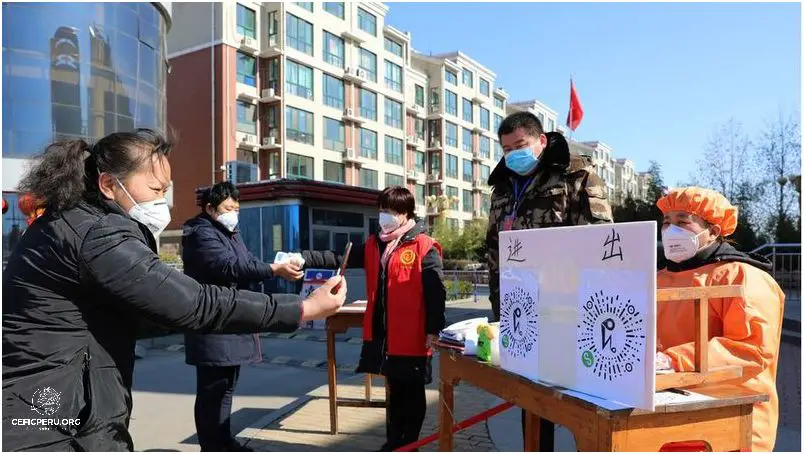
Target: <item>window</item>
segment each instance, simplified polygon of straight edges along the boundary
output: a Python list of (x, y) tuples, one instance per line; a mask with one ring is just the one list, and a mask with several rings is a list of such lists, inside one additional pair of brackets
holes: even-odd
[(360, 93), (360, 116), (364, 118), (376, 121), (377, 117), (377, 95), (367, 89), (361, 88)]
[(311, 55), (313, 55), (313, 27), (311, 23), (298, 18), (292, 14), (288, 14), (286, 23), (287, 33), (287, 41), (289, 46), (301, 52)]
[(467, 152), (472, 152), (473, 142), (472, 131), (466, 128), (463, 128), (462, 133), (462, 149)]
[(413, 155), (414, 161), (414, 169), (420, 172), (425, 172), (425, 153), (418, 151), (414, 151)]
[(490, 140), (488, 137), (481, 135), (479, 139), (480, 156), (484, 159), (490, 159)]
[(440, 93), (438, 87), (431, 88), (431, 94), (429, 100), (430, 112), (437, 112), (440, 105)]
[(473, 73), (469, 70), (464, 68), (462, 72), (462, 78), (463, 84), (469, 87), (469, 88), (473, 88)]
[(414, 190), (415, 202), (417, 206), (423, 206), (425, 203), (425, 186), (423, 185), (416, 184)]
[(554, 127), (554, 122), (552, 119), (548, 119), (548, 125), (547, 132), (552, 132), (555, 130)]
[(457, 94), (452, 92), (448, 90), (445, 90), (445, 107), (446, 113), (450, 114), (457, 117), (458, 115), (457, 99)]
[(323, 74), (324, 103), (329, 106), (340, 109), (344, 109), (344, 85), (343, 81), (328, 74)]
[(473, 121), (473, 105), (470, 99), (463, 98), (463, 108), (462, 112), (464, 121), (472, 123)]
[(490, 167), (486, 165), (481, 164), (480, 167), (480, 179), (485, 182), (487, 182), (490, 175)]
[(358, 25), (360, 29), (376, 37), (377, 30), (376, 21), (376, 17), (361, 8), (358, 8)]
[(503, 156), (503, 152), (502, 147), (500, 143), (496, 141), (494, 141), (494, 159), (495, 161), (499, 161), (501, 160)]
[(360, 128), (360, 157), (377, 160), (377, 133), (368, 129)]
[(489, 110), (482, 107), (480, 109), (480, 118), (481, 128), (488, 130), (490, 129), (490, 125)]
[(360, 61), (359, 68), (363, 69), (367, 73), (367, 78), (373, 82), (377, 82), (377, 59), (375, 54), (365, 49), (360, 48)]
[(540, 124), (544, 125), (544, 114), (540, 112), (539, 114), (538, 112), (538, 116), (540, 123)]
[(238, 51), (237, 54), (237, 81), (241, 83), (256, 87), (256, 58)]
[(256, 12), (242, 5), (237, 4), (236, 19), (236, 30), (238, 35), (240, 35), (252, 38), (256, 38)]
[(324, 30), (324, 61), (339, 68), (344, 68), (344, 43), (343, 39)]
[(345, 169), (342, 163), (333, 162), (324, 160), (324, 164), (323, 168), (324, 172), (324, 181), (335, 183), (345, 184)]
[[(279, 32), (278, 15), (278, 11), (273, 11), (268, 13), (267, 20), (267, 24), (269, 43), (272, 47), (273, 46), (277, 45), (277, 36)], [(278, 168), (278, 162), (277, 165)]]
[(386, 60), (385, 63), (385, 83), (386, 87), (398, 92), (402, 93), (402, 68), (398, 65)]
[(344, 2), (323, 2), (324, 10), (329, 13), (344, 20)]
[(237, 103), (237, 121), (236, 130), (246, 133), (256, 134), (256, 106), (250, 103), (238, 100)]
[(291, 153), (287, 153), (287, 168), (288, 176), (294, 178), (313, 179), (314, 158)]
[(385, 50), (399, 57), (403, 57), (403, 46), (395, 41), (394, 41), (386, 37), (385, 36), (384, 41)]
[(385, 160), (387, 163), (402, 166), (403, 164), (403, 145), (402, 140), (389, 136), (385, 136), (384, 150)]
[(449, 83), (457, 86), (457, 73), (447, 69), (446, 71), (445, 69), (445, 80)]
[(387, 187), (396, 186), (400, 186), (405, 187), (403, 176), (394, 174), (386, 173), (385, 176), (385, 186)]
[(473, 212), (473, 196), (472, 191), (468, 190), (462, 190), (463, 212)]
[(489, 213), (490, 205), (490, 197), (481, 197), (481, 210), (484, 215), (486, 215)]
[(494, 114), (494, 127), (493, 132), (497, 132), (502, 121), (503, 121), (503, 117), (497, 114)]
[(504, 100), (501, 98), (495, 96), (494, 99), (494, 103), (495, 107), (501, 110), (504, 110)]
[(313, 12), (313, 2), (295, 2), (296, 5), (307, 10), (311, 12)]
[(450, 122), (446, 122), (446, 145), (458, 148), (458, 128), (456, 124)]
[[(446, 188), (446, 194), (450, 199), (455, 198), (455, 199), (450, 201), (450, 209), (457, 210), (459, 205), (459, 196), (458, 187), (448, 186)], [(457, 224), (457, 219), (455, 223)], [(457, 225), (455, 226), (457, 229)]]
[(304, 65), (295, 62), (287, 59), (286, 74), (286, 92), (307, 99), (313, 99), (313, 69)]
[(338, 152), (343, 152), (345, 148), (345, 130), (343, 122), (336, 120), (324, 117), (324, 148), (330, 150)]
[(385, 100), (385, 123), (386, 125), (400, 129), (402, 129), (402, 104), (396, 101), (390, 99), (386, 97)]
[(314, 145), (314, 133), (313, 124), (314, 118), (313, 113), (287, 106), (286, 109), (286, 133), (288, 140)]
[(415, 119), (414, 127), (416, 136), (420, 139), (423, 140), (425, 139), (424, 120), (419, 118)]
[(369, 169), (364, 167), (359, 170), (359, 182), (361, 187), (373, 189), (378, 189), (378, 175), (377, 171)]
[(480, 93), (486, 96), (489, 96), (490, 92), (490, 85), (488, 81), (482, 78), (480, 78)]
[(468, 159), (463, 159), (463, 181), (472, 182), (473, 178), (473, 168), (472, 161)]
[(446, 176), (450, 178), (458, 179), (458, 158), (455, 156), (450, 154), (446, 154)]
[(424, 87), (423, 87), (419, 85), (415, 85), (415, 104), (419, 106), (424, 107), (425, 103), (424, 91)]
[(441, 167), (441, 152), (434, 152), (430, 154), (428, 163), (430, 168), (430, 174), (436, 175), (440, 175)]

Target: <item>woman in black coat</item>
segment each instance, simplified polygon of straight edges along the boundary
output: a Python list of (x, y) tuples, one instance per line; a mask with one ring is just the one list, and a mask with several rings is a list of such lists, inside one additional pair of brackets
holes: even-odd
[[(128, 133), (113, 133), (91, 146), (81, 140), (53, 143), (22, 181), (19, 190), (33, 194), (46, 212), (31, 225), (12, 253), (3, 274), (3, 450), (92, 451), (134, 450), (128, 428), (132, 406), (131, 392), (136, 332), (140, 320), (148, 320), (172, 329), (210, 333), (248, 333), (296, 330), (300, 322), (331, 316), (344, 302), (346, 284), (339, 278), (331, 280), (303, 302), (297, 295), (269, 295), (199, 283), (158, 260), (155, 237), (169, 224), (170, 216), (165, 196), (170, 184), (169, 143), (159, 134), (145, 129)], [(341, 290), (332, 296), (332, 288), (341, 282)]]
[[(281, 264), (268, 264), (257, 259), (246, 247), (237, 228), (239, 211), (239, 190), (230, 182), (221, 182), (206, 190), (201, 197), (202, 213), (185, 223), (182, 240), (182, 256), (185, 274), (202, 283), (255, 291), (259, 291), (262, 281), (278, 276), (291, 281), (299, 280), (303, 275), (301, 267), (291, 263)], [(262, 361), (259, 335), (255, 334), (209, 334), (187, 333), (185, 337), (186, 363), (196, 366), (197, 386), (194, 414), (199, 443), (202, 451), (248, 451), (231, 435), (230, 420), (233, 393), (240, 373), (240, 366)]]

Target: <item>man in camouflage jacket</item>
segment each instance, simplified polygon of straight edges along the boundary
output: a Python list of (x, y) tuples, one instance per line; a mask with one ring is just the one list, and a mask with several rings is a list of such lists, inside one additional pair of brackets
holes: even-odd
[[(570, 151), (568, 143), (561, 133), (551, 132), (544, 134), (541, 123), (536, 116), (528, 112), (517, 112), (507, 117), (500, 125), (498, 135), (507, 159), (501, 160), (489, 177), (488, 184), (493, 187), (491, 198), (487, 238), (490, 297), (495, 322), (500, 318), (499, 278), (499, 231), (604, 223), (612, 223), (612, 211), (605, 195), (605, 182), (595, 173), (590, 159)], [(530, 150), (539, 162), (529, 174), (521, 175), (511, 170), (506, 162), (509, 154), (516, 149), (519, 154), (524, 148)], [(504, 254), (508, 245), (502, 245)], [(539, 251), (526, 251), (531, 255)], [(518, 198), (515, 191), (522, 193)]]

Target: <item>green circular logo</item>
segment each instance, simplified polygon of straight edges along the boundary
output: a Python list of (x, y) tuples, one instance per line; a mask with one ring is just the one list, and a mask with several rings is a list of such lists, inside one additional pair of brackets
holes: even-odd
[(509, 337), (506, 333), (502, 338), (502, 346), (505, 348), (509, 347), (510, 341)]
[(592, 367), (594, 363), (594, 356), (592, 352), (588, 350), (587, 350), (583, 352), (581, 359), (583, 364), (587, 367)]

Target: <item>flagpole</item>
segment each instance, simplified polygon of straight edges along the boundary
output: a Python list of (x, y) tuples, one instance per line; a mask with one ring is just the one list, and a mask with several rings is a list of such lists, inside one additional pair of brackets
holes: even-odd
[(573, 79), (573, 75), (571, 72), (570, 77), (570, 85), (571, 83), (569, 110), (569, 125), (566, 126), (569, 128), (569, 139), (571, 143), (573, 136), (573, 129), (571, 125), (573, 124), (572, 113), (572, 97)]

